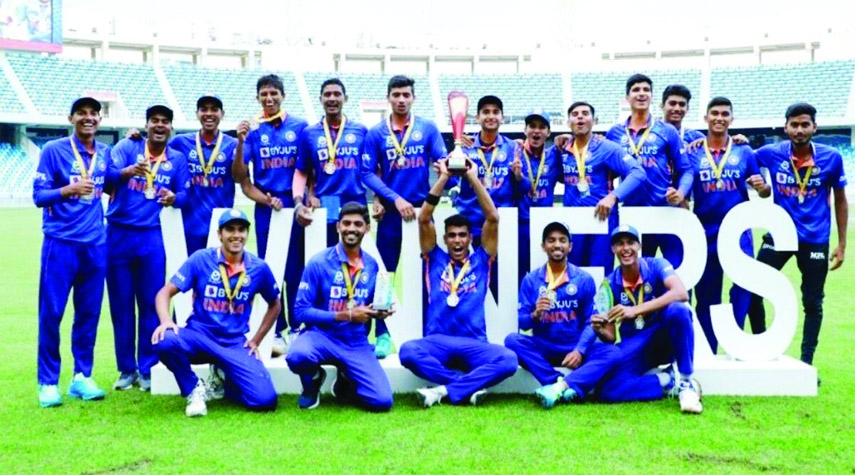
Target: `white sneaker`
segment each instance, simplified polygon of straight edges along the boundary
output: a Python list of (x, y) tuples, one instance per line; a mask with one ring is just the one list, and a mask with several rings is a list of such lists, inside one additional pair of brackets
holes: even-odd
[(276, 335), (273, 340), (272, 344), (271, 353), (272, 357), (278, 357), (287, 354), (288, 345), (283, 337), (279, 335)]
[(187, 403), (185, 411), (186, 416), (190, 417), (205, 416), (207, 413), (206, 399), (207, 401), (207, 389), (204, 381), (200, 379), (190, 395), (187, 396)]
[(220, 373), (220, 371), (215, 365), (211, 364), (209, 370), (209, 375), (205, 382), (207, 389), (206, 400), (221, 400), (224, 396), (224, 380)]
[(421, 388), (417, 389), (417, 394), (421, 402), (426, 409), (437, 403), (441, 403), (442, 395), (437, 386), (432, 388)]
[(699, 383), (696, 379), (692, 378), (689, 380), (683, 380), (679, 382), (679, 400), (682, 413), (699, 414), (702, 412), (703, 408), (701, 400), (702, 398), (702, 391)]
[(487, 394), (487, 389), (482, 389), (477, 391), (471, 395), (469, 400), (471, 405), (476, 406), (484, 402), (484, 398)]

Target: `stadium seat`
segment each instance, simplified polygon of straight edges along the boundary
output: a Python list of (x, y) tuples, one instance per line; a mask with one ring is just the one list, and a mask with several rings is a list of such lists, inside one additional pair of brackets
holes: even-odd
[(454, 90), (462, 90), (470, 97), (469, 117), (473, 119), (477, 112), (476, 108), (477, 100), (484, 95), (495, 95), (502, 99), (504, 106), (504, 115), (507, 123), (522, 124), (525, 117), (532, 109), (541, 108), (551, 116), (551, 120), (562, 120), (562, 112), (564, 100), (562, 74), (545, 74), (452, 74), (440, 75), (438, 79), (445, 117), (449, 116), (446, 98), (448, 93)]

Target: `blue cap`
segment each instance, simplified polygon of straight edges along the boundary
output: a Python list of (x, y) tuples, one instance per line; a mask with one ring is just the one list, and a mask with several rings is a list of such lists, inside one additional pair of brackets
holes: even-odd
[(640, 235), (637, 229), (632, 226), (628, 225), (621, 225), (613, 230), (611, 234), (611, 241), (613, 244), (617, 237), (621, 235), (629, 235), (633, 237), (636, 241), (641, 242)]
[(545, 112), (543, 108), (538, 108), (531, 111), (526, 115), (525, 120), (525, 124), (528, 125), (534, 119), (539, 119), (543, 121), (547, 126), (550, 126), (549, 114)]
[(250, 225), (247, 215), (242, 211), (238, 209), (228, 209), (221, 214), (218, 223), (218, 227), (221, 229), (227, 224), (233, 221), (241, 221), (246, 224), (246, 227)]
[(223, 110), (223, 103), (221, 99), (217, 96), (212, 94), (207, 94), (202, 96), (198, 99), (196, 104), (197, 106), (197, 110), (201, 108), (205, 103), (212, 103), (221, 110)]

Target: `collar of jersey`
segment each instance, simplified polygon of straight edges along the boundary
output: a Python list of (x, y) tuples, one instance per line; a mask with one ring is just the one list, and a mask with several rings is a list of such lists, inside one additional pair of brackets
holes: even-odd
[(630, 124), (632, 116), (628, 117), (625, 123), (625, 128), (632, 133), (636, 135), (643, 130), (650, 128), (652, 129), (656, 122), (653, 117), (651, 113), (647, 126), (640, 129), (636, 130), (630, 127)]
[(237, 274), (246, 270), (246, 250), (243, 254), (243, 259), (241, 263), (234, 266), (227, 261), (226, 260), (222, 252), (221, 248), (217, 249), (218, 264), (222, 264), (225, 265), (229, 278)]
[(634, 291), (641, 285), (645, 282), (644, 276), (648, 270), (646, 262), (643, 258), (639, 258), (638, 262), (639, 264), (639, 273), (638, 280), (632, 285), (623, 279), (622, 271), (621, 274), (621, 278), (622, 286), (626, 288), (630, 288)]
[(339, 243), (335, 246), (335, 250), (340, 262), (344, 264), (347, 264), (350, 269), (354, 271), (360, 269), (364, 269), (364, 261), (362, 255), (362, 251), (360, 248), (360, 257), (359, 262), (355, 266), (350, 263), (348, 257), (344, 251), (342, 243)]

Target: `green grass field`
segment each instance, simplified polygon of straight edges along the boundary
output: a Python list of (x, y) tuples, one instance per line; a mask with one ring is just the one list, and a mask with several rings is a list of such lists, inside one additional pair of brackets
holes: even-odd
[[(134, 390), (120, 393), (109, 390), (104, 402), (85, 403), (66, 398), (61, 408), (39, 409), (36, 393), (37, 304), (41, 213), (35, 209), (0, 209), (0, 218), (11, 230), (3, 257), (5, 270), (0, 289), (3, 358), (0, 362), (0, 474), (15, 473), (462, 473), (477, 472), (500, 473), (855, 473), (855, 424), (851, 415), (855, 398), (855, 363), (846, 355), (854, 334), (853, 302), (847, 289), (855, 280), (855, 257), (830, 276), (826, 289), (825, 320), (815, 361), (823, 382), (817, 398), (706, 396), (703, 416), (681, 416), (677, 401), (612, 405), (594, 403), (543, 410), (532, 396), (493, 395), (480, 407), (442, 405), (424, 411), (412, 395), (398, 395), (391, 414), (371, 414), (339, 405), (325, 396), (318, 410), (298, 411), (295, 396), (282, 396), (276, 413), (253, 414), (228, 401), (211, 401), (207, 418), (189, 419), (184, 416), (184, 400), (177, 396), (154, 396)], [(111, 324), (105, 300), (96, 349), (95, 379), (106, 389), (116, 378)], [(61, 388), (65, 391), (71, 378), (70, 331), (72, 316), (69, 304), (63, 324)], [(797, 357), (801, 330), (787, 353)], [(797, 273), (793, 262), (785, 270), (794, 282)]]

